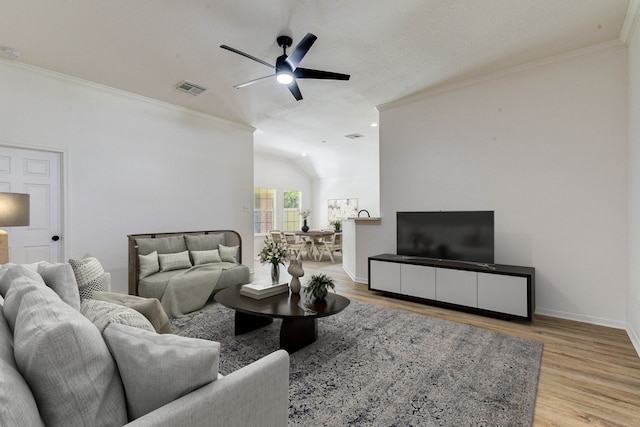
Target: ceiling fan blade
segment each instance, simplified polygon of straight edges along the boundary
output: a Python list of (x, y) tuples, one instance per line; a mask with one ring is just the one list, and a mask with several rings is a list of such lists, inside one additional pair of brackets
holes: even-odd
[(296, 68), (294, 72), (295, 78), (320, 79), (345, 80), (349, 80), (350, 75), (332, 72), (327, 71), (317, 70), (302, 68)]
[(297, 101), (299, 101), (303, 99), (301, 92), (295, 80), (293, 82), (288, 85), (288, 87), (290, 91)]
[(221, 45), (220, 47), (248, 58), (267, 66), (275, 69), (275, 66), (264, 61), (251, 55), (238, 50), (229, 46), (225, 45)]
[(253, 84), (265, 79), (276, 76), (274, 75), (276, 74), (273, 74), (269, 75), (261, 77), (242, 83), (233, 86), (234, 88), (239, 89)]
[(291, 52), (285, 61), (294, 69), (296, 68), (306, 54), (316, 40), (317, 38), (314, 34), (308, 33), (296, 46)]

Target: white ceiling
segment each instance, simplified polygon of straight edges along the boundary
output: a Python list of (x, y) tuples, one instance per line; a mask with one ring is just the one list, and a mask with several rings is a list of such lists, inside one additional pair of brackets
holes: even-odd
[[(370, 126), (378, 117), (376, 106), (424, 90), (466, 79), (597, 44), (619, 40), (630, 0), (222, 0), (0, 0), (0, 46), (9, 46), (22, 52), (18, 61), (256, 127), (255, 150), (292, 159), (314, 179), (363, 174), (353, 156), (377, 150), (378, 129)], [(299, 80), (304, 100), (296, 102), (287, 89), (271, 78), (240, 90), (232, 86), (273, 72), (266, 66), (219, 48), (223, 43), (272, 63), (283, 52), (274, 41), (279, 34), (291, 35), (294, 46), (309, 31), (319, 38), (299, 66), (350, 74), (351, 81)], [(197, 98), (178, 91), (174, 87), (184, 79), (209, 88)], [(351, 141), (343, 135), (360, 132), (366, 137)]]

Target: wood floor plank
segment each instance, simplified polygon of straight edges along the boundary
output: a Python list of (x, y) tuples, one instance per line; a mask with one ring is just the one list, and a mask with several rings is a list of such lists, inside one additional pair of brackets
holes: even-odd
[[(314, 274), (326, 274), (333, 278), (336, 284), (336, 292), (351, 299), (390, 308), (407, 311), (542, 342), (544, 346), (534, 416), (534, 426), (589, 426), (640, 427), (640, 359), (626, 332), (622, 330), (545, 316), (535, 315), (532, 322), (520, 321), (506, 321), (388, 297), (368, 290), (366, 285), (353, 282), (341, 268), (341, 258), (337, 256), (336, 263), (303, 261), (305, 276), (300, 279), (303, 284)], [(256, 262), (254, 277), (258, 280), (267, 280), (270, 276), (269, 266), (262, 266)], [(290, 280), (285, 268), (281, 267), (281, 282)]]

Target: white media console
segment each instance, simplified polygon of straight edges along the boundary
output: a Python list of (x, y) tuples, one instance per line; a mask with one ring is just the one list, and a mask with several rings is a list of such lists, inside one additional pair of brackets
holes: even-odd
[(504, 265), (487, 265), (411, 257), (387, 254), (368, 257), (369, 267), (369, 289), (395, 296), (406, 297), (430, 304), (488, 315), (501, 317), (520, 318), (531, 320), (535, 309), (535, 268)]

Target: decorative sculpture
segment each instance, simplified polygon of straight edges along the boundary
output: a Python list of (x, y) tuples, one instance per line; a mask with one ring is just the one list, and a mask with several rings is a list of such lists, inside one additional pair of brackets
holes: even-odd
[(299, 278), (300, 277), (304, 276), (304, 271), (302, 265), (302, 261), (293, 258), (290, 260), (290, 264), (287, 271), (292, 277), (290, 284), (291, 294), (299, 294), (301, 289), (301, 284)]

